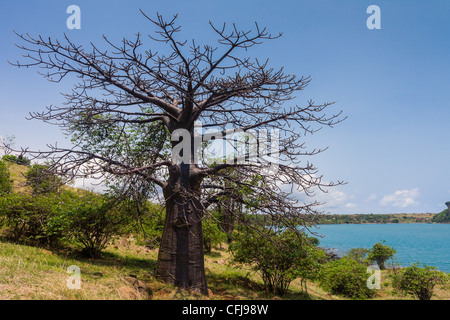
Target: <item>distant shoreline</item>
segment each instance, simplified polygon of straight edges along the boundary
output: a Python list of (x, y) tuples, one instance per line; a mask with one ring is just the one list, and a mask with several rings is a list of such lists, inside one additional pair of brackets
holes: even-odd
[(433, 223), (433, 217), (437, 214), (433, 213), (398, 213), (394, 214), (325, 214), (318, 217), (316, 223), (317, 225), (330, 224), (388, 224), (411, 223)]

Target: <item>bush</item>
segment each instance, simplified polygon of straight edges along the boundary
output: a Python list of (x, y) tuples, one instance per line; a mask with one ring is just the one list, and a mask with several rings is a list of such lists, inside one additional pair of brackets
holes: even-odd
[(124, 218), (114, 207), (115, 203), (103, 196), (85, 192), (81, 194), (71, 191), (65, 191), (58, 194), (53, 193), (38, 196), (23, 194), (10, 194), (0, 198), (0, 222), (6, 227), (6, 236), (13, 241), (34, 244), (45, 244), (52, 246), (63, 241), (81, 247), (83, 252), (90, 256), (97, 256), (104, 248), (113, 235), (118, 234), (123, 224)]
[(368, 275), (366, 266), (359, 263), (355, 260), (347, 258), (344, 258), (329, 262), (323, 265), (319, 279), (320, 286), (332, 294), (348, 297), (355, 299), (365, 299), (373, 296), (374, 292), (368, 288), (367, 283)]
[(5, 162), (0, 160), (0, 196), (3, 194), (7, 194), (12, 192), (13, 182), (10, 178), (10, 173), (7, 166), (6, 166)]
[(55, 243), (61, 236), (54, 231), (47, 226), (54, 214), (53, 210), (59, 199), (54, 196), (42, 197), (36, 197), (25, 194), (9, 194), (0, 198), (0, 214), (2, 225), (6, 227), (6, 236), (13, 241), (18, 242), (34, 243), (51, 245)]
[(389, 246), (384, 244), (386, 242), (384, 241), (374, 244), (373, 246), (370, 250), (368, 257), (368, 261), (376, 262), (380, 269), (383, 270), (387, 267), (385, 267), (385, 262), (395, 256), (396, 250)]
[(265, 236), (253, 230), (246, 230), (239, 233), (234, 242), (230, 245), (230, 249), (233, 253), (233, 261), (251, 265), (253, 269), (261, 274), (265, 287), (267, 291), (275, 294), (282, 295), (286, 294), (289, 286), (292, 281), (298, 277), (302, 277), (306, 278), (315, 274), (314, 269), (319, 267), (318, 261), (323, 255), (323, 251), (318, 250), (309, 238), (304, 235), (300, 236), (292, 231), (277, 232), (264, 230)]
[(14, 163), (19, 165), (23, 165), (27, 166), (30, 165), (30, 161), (31, 162), (28, 158), (21, 156), (8, 155), (4, 155), (2, 159), (6, 161)]
[(434, 289), (437, 284), (445, 285), (448, 281), (448, 277), (445, 273), (437, 271), (435, 267), (423, 265), (423, 267), (419, 267), (418, 263), (410, 265), (412, 266), (397, 271), (391, 276), (393, 280), (393, 287), (398, 290), (404, 293), (415, 297), (420, 300), (430, 300), (434, 293)]
[(74, 244), (82, 248), (82, 252), (91, 257), (95, 257), (99, 255), (113, 236), (119, 234), (125, 218), (115, 207), (116, 203), (107, 197), (91, 193), (87, 193), (82, 195), (78, 195), (72, 199), (67, 203), (62, 204), (58, 210), (58, 218), (59, 222), (55, 224), (65, 230)]

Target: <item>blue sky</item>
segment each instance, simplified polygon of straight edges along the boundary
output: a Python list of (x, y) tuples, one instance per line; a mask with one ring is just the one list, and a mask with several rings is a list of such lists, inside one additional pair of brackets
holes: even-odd
[[(157, 11), (168, 17), (178, 12), (183, 37), (187, 39), (195, 38), (204, 43), (214, 43), (214, 35), (208, 27), (208, 20), (218, 24), (235, 23), (242, 29), (247, 29), (256, 21), (273, 33), (283, 32), (283, 38), (268, 42), (249, 52), (253, 56), (269, 59), (273, 67), (285, 66), (285, 72), (312, 77), (312, 82), (295, 100), (299, 105), (311, 99), (318, 103), (336, 101), (335, 108), (342, 109), (348, 119), (333, 129), (327, 128), (308, 138), (306, 142), (312, 148), (329, 146), (327, 152), (310, 159), (327, 181), (344, 180), (347, 184), (318, 197), (328, 203), (323, 208), (333, 213), (373, 213), (440, 212), (445, 208), (444, 203), (450, 200), (450, 43), (450, 2), (445, 0), (423, 1), (374, 0), (258, 1), (89, 1), (82, 0), (62, 1), (29, 1), (19, 0), (0, 3), (0, 71), (3, 75), (0, 79), (0, 136), (16, 136), (16, 146), (44, 150), (47, 143), (64, 143), (64, 138), (58, 127), (25, 119), (30, 111), (43, 111), (47, 105), (63, 102), (59, 92), (67, 91), (73, 83), (67, 82), (56, 85), (48, 82), (36, 73), (36, 69), (18, 69), (9, 65), (6, 60), (15, 61), (22, 53), (13, 44), (19, 41), (12, 31), (61, 38), (65, 32), (76, 43), (100, 42), (102, 33), (115, 40), (133, 36), (136, 32), (151, 33), (153, 28), (139, 13), (140, 8), (152, 16)], [(74, 4), (81, 8), (81, 30), (70, 30), (66, 28), (67, 7)], [(381, 30), (369, 30), (365, 24), (370, 15), (365, 12), (369, 5), (378, 5), (381, 10)]]

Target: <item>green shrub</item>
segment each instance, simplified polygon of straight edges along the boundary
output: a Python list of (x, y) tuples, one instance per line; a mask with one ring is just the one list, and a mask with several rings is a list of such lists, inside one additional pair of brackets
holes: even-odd
[(300, 236), (292, 231), (277, 232), (264, 230), (265, 236), (253, 230), (246, 230), (238, 234), (234, 242), (230, 245), (230, 249), (233, 253), (233, 261), (240, 263), (251, 265), (253, 269), (261, 274), (265, 287), (267, 291), (275, 294), (282, 295), (286, 294), (289, 286), (292, 281), (299, 277), (306, 278), (316, 274), (315, 269), (319, 267), (318, 261), (323, 257), (323, 251), (317, 249), (311, 240), (304, 235)]
[(98, 256), (113, 236), (119, 234), (125, 218), (115, 206), (115, 202), (103, 196), (92, 193), (87, 193), (83, 195), (74, 198), (68, 203), (64, 203), (58, 210), (58, 217), (60, 221), (57, 225), (65, 229), (74, 244), (82, 248), (82, 252), (91, 257)]
[(320, 286), (330, 293), (355, 299), (364, 299), (372, 297), (375, 291), (369, 289), (367, 285), (368, 274), (367, 271), (367, 267), (359, 263), (355, 260), (347, 258), (343, 258), (335, 261), (328, 262), (324, 264), (320, 274), (319, 280)]
[(53, 245), (63, 242), (81, 247), (83, 252), (90, 256), (97, 256), (105, 247), (111, 237), (119, 233), (124, 222), (124, 216), (114, 208), (115, 203), (106, 197), (92, 193), (85, 193), (81, 194), (71, 191), (66, 191), (59, 193), (42, 194), (38, 196), (23, 194), (10, 194), (0, 198), (0, 221), (6, 229), (6, 236), (13, 241), (34, 244), (42, 244)]
[(0, 214), (2, 225), (6, 227), (6, 236), (13, 241), (18, 242), (22, 242), (44, 244), (50, 245), (55, 243), (60, 236), (48, 228), (48, 223), (52, 218), (54, 214), (54, 207), (57, 203), (59, 199), (54, 196), (40, 197), (24, 194), (8, 194), (0, 198)]
[(390, 246), (386, 245), (385, 246), (385, 241), (375, 243), (369, 252), (368, 259), (369, 261), (376, 262), (380, 269), (383, 270), (386, 268), (385, 264), (387, 260), (393, 258), (396, 252), (397, 251)]
[(26, 165), (26, 166), (30, 165), (31, 161), (27, 158), (22, 156), (6, 155), (5, 154), (2, 158), (3, 160), (14, 163), (20, 165)]
[(10, 178), (10, 173), (7, 166), (6, 166), (5, 162), (0, 160), (0, 196), (3, 194), (7, 194), (12, 192), (13, 182)]
[(392, 284), (394, 288), (404, 293), (415, 297), (420, 300), (430, 300), (434, 293), (434, 289), (437, 284), (445, 285), (448, 281), (448, 277), (445, 273), (437, 271), (435, 267), (423, 265), (423, 267), (419, 267), (418, 262), (404, 269), (398, 270), (391, 276), (393, 280)]

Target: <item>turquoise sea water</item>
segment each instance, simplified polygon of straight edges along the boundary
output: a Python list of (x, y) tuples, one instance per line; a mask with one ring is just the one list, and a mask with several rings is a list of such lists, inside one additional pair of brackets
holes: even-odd
[(409, 224), (352, 224), (330, 225), (320, 225), (311, 230), (325, 237), (319, 238), (321, 247), (334, 249), (339, 255), (352, 248), (370, 248), (377, 242), (385, 240), (387, 245), (391, 246), (397, 250), (395, 262), (403, 266), (408, 266), (412, 263), (419, 262), (423, 264), (437, 267), (440, 271), (450, 272), (450, 224), (437, 224), (413, 223)]

